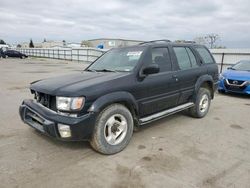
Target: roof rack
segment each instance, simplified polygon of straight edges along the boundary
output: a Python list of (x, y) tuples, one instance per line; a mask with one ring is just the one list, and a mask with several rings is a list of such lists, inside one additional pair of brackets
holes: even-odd
[(179, 43), (184, 43), (195, 44), (196, 42), (195, 41), (187, 40), (177, 40), (174, 42)]
[(170, 40), (166, 39), (161, 39), (163, 40), (158, 40), (148, 41), (140, 43), (138, 44), (141, 45), (152, 43), (163, 42), (172, 42)]

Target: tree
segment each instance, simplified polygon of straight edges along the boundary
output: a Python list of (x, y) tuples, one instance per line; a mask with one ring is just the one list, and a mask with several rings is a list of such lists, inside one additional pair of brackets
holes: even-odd
[(32, 39), (30, 39), (29, 48), (34, 48), (34, 45)]
[(0, 44), (6, 44), (4, 40), (0, 39)]
[(43, 42), (47, 42), (45, 37)]
[(18, 43), (17, 48), (21, 48), (22, 47), (20, 43), (19, 45)]
[(207, 45), (207, 43), (205, 39), (205, 37), (197, 37), (193, 39), (197, 44), (206, 45)]
[(217, 47), (215, 45), (217, 40), (220, 38), (218, 34), (212, 33), (210, 34), (209, 34), (204, 37), (205, 39), (209, 45), (209, 46), (211, 49)]

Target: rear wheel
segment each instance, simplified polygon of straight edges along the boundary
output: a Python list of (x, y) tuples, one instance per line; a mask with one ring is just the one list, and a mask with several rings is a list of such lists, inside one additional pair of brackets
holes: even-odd
[(120, 104), (114, 104), (105, 108), (99, 115), (96, 122), (94, 132), (92, 138), (90, 142), (91, 146), (97, 151), (103, 154), (114, 154), (119, 152), (123, 150), (128, 144), (132, 136), (134, 123), (133, 122), (133, 118), (129, 110), (124, 106)]
[(196, 97), (195, 106), (189, 109), (189, 113), (192, 117), (201, 118), (205, 116), (208, 112), (210, 107), (211, 99), (211, 95), (210, 91), (206, 88), (200, 88)]

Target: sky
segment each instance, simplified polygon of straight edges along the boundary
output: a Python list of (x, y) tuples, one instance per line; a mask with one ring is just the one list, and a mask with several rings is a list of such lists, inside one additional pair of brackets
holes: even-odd
[(37, 1), (33, 0), (0, 0), (0, 38), (11, 44), (16, 44), (24, 42), (28, 42), (32, 38), (34, 42), (42, 42), (44, 39), (60, 41), (65, 40), (68, 42), (82, 42), (80, 41), (96, 38), (120, 38), (140, 40), (171, 39), (169, 40), (192, 40), (197, 37), (204, 36), (211, 33), (217, 33), (220, 37), (216, 45), (226, 46), (228, 48), (250, 48), (250, 0), (211, 0), (207, 1), (203, 0), (106, 0), (44, 0)]

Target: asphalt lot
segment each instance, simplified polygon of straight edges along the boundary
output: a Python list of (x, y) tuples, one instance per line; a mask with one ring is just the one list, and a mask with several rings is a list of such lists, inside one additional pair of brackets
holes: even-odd
[(76, 63), (58, 60), (38, 59), (31, 58), (23, 59), (0, 59), (0, 163), (0, 187), (116, 187), (120, 188), (131, 187), (167, 187), (172, 188), (191, 187), (210, 187), (249, 188), (250, 184), (250, 97), (216, 94), (211, 106), (209, 114), (204, 119), (195, 119), (180, 113), (166, 118), (151, 124), (134, 133), (132, 140), (126, 149), (120, 153), (110, 156), (101, 155), (92, 150), (87, 142), (65, 142), (57, 141), (42, 135), (26, 125), (19, 119), (18, 108), (24, 98), (32, 98), (28, 88), (30, 82), (43, 78), (52, 77), (58, 75), (73, 73), (84, 68), (86, 64)]

